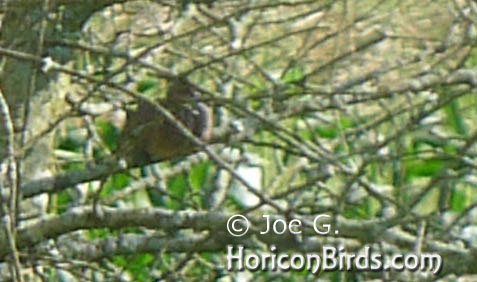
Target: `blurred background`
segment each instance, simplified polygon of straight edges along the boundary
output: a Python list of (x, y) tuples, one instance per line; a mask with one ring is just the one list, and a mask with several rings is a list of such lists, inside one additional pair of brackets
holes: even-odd
[[(477, 250), (477, 64), (477, 2), (470, 0), (360, 0), (319, 0), (141, 1), (109, 0), (93, 1), (14, 0), (1, 2), (0, 147), (1, 226), (0, 247), (1, 281), (467, 281), (475, 281)], [(118, 156), (128, 111), (141, 112), (138, 102), (156, 102), (158, 121), (166, 119), (163, 109), (173, 111), (165, 100), (172, 81), (182, 80), (213, 113), (213, 137), (205, 143), (191, 140), (196, 149), (186, 153), (127, 167)], [(265, 271), (227, 271), (226, 246), (244, 244), (247, 252), (259, 254), (275, 244), (281, 252), (320, 252), (323, 245), (344, 246), (348, 252), (359, 253), (366, 245), (388, 257), (397, 254), (438, 253), (445, 264), (438, 275), (426, 271), (400, 272), (330, 271), (324, 273)], [(261, 235), (264, 213), (288, 220), (295, 218), (304, 221), (303, 234)], [(227, 234), (226, 221), (233, 214), (247, 215), (253, 226), (246, 237), (236, 238)], [(328, 214), (339, 235), (318, 236), (311, 225), (316, 214)], [(142, 147), (142, 141), (160, 139), (154, 135), (137, 138), (133, 146)]]

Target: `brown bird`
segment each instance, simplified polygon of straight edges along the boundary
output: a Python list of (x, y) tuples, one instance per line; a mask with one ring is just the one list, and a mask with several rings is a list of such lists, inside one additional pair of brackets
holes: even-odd
[[(174, 124), (166, 120), (155, 108), (151, 103), (139, 101), (136, 110), (127, 110), (127, 114), (126, 123), (122, 134), (120, 138), (118, 149), (119, 156), (125, 159), (129, 166), (144, 164), (151, 161), (157, 161), (186, 155), (195, 151), (197, 147), (190, 139), (184, 136)], [(193, 100), (199, 96), (188, 84), (177, 79), (172, 84), (169, 88), (165, 99), (155, 101), (169, 110), (174, 116), (179, 121), (197, 137), (206, 143), (211, 137), (213, 124), (212, 123), (212, 112), (206, 104)]]

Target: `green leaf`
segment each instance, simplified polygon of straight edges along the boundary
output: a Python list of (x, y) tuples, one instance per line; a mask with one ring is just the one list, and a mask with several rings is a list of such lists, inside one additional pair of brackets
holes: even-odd
[(65, 212), (67, 207), (70, 207), (73, 202), (73, 199), (71, 193), (68, 191), (64, 191), (60, 193), (59, 193), (56, 200), (58, 209), (57, 212), (60, 213)]
[[(168, 181), (168, 190), (173, 197), (177, 199), (183, 199), (185, 196), (187, 192), (188, 188), (188, 184), (186, 176), (183, 174), (175, 176)], [(181, 207), (180, 203), (175, 200), (171, 200), (167, 205), (169, 208), (177, 210)]]
[(113, 235), (114, 234), (106, 229), (91, 229), (93, 230), (89, 230), (88, 235), (89, 239), (92, 239), (105, 238), (109, 237)]
[(63, 150), (75, 152), (81, 152), (82, 146), (83, 146), (83, 142), (80, 140), (76, 138), (75, 138), (69, 134), (66, 137), (59, 140), (58, 148)]
[(430, 177), (434, 176), (442, 170), (445, 166), (445, 161), (438, 159), (429, 159), (427, 160), (412, 160), (405, 162), (406, 176), (409, 177)]
[(193, 191), (200, 191), (206, 184), (211, 166), (209, 162), (204, 162), (194, 166), (189, 173), (189, 182), (191, 187)]
[(317, 129), (317, 133), (320, 137), (328, 139), (333, 139), (338, 137), (338, 131), (337, 127), (318, 127)]
[(112, 175), (109, 179), (104, 185), (102, 192), (103, 195), (109, 195), (113, 193), (114, 191), (121, 190), (126, 187), (129, 183), (130, 178), (129, 175), (121, 173), (117, 173), (117, 174)]
[(448, 124), (457, 134), (462, 135), (466, 135), (468, 129), (463, 118), (462, 113), (460, 110), (459, 104), (457, 99), (455, 100), (454, 100), (445, 107), (445, 110), (447, 118), (447, 122)]
[(339, 119), (338, 125), (319, 126), (316, 130), (318, 135), (323, 138), (330, 139), (338, 138), (340, 130), (345, 130), (356, 126), (356, 123), (352, 120), (348, 118), (344, 117)]
[(297, 66), (288, 70), (286, 74), (284, 75), (283, 80), (286, 83), (293, 84), (302, 82), (304, 78), (304, 71), (302, 67), (301, 66)]
[(119, 140), (119, 136), (120, 134), (119, 129), (114, 126), (111, 122), (109, 122), (98, 120), (96, 123), (96, 125), (99, 130), (99, 134), (105, 145), (111, 150), (116, 150), (117, 146), (117, 141)]
[(464, 191), (456, 189), (455, 188), (452, 192), (451, 197), (451, 206), (452, 210), (458, 212), (462, 212), (466, 209), (469, 196), (468, 198), (468, 196)]
[(153, 277), (151, 275), (150, 269), (152, 265), (156, 260), (155, 256), (151, 254), (138, 254), (140, 255), (128, 256), (118, 256), (114, 257), (113, 262), (117, 265), (123, 268), (128, 272), (132, 274), (134, 281), (152, 281)]
[(152, 89), (157, 89), (159, 84), (157, 80), (151, 79), (144, 79), (146, 80), (139, 81), (136, 87), (137, 91), (141, 93), (144, 93)]
[(370, 212), (371, 210), (375, 210), (374, 208), (370, 208), (370, 202), (364, 201), (358, 205), (354, 206), (349, 206), (345, 208), (344, 213), (343, 212), (344, 217), (351, 219), (370, 219)]

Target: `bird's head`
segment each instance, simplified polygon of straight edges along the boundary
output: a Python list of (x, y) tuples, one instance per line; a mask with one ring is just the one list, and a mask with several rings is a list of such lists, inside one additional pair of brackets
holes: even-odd
[(189, 83), (183, 80), (178, 78), (170, 82), (170, 85), (167, 92), (167, 101), (177, 103), (182, 103), (193, 100), (194, 98), (198, 98), (199, 94), (196, 90), (191, 87)]

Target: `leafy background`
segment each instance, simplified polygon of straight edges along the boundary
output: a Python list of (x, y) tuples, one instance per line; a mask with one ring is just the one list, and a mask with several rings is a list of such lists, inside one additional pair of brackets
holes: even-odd
[[(79, 281), (83, 279), (98, 281), (296, 281), (367, 281), (371, 279), (418, 281), (465, 277), (477, 271), (473, 265), (477, 245), (476, 206), (476, 96), (477, 74), (475, 2), (469, 1), (260, 1), (123, 1), (97, 9), (72, 36), (56, 41), (74, 55), (63, 66), (78, 73), (60, 70), (49, 86), (59, 96), (48, 132), (54, 132), (54, 152), (47, 157), (55, 175), (90, 175), (115, 156), (125, 116), (123, 110), (138, 101), (128, 91), (152, 99), (164, 97), (170, 76), (182, 76), (201, 89), (203, 100), (215, 110), (215, 137), (209, 148), (223, 163), (204, 152), (123, 171), (110, 170), (93, 179), (74, 180), (51, 193), (41, 213), (55, 218), (98, 205), (112, 209), (111, 214), (125, 210), (124, 226), (88, 222), (87, 227), (61, 232), (52, 238), (60, 255), (46, 255), (36, 243), (23, 268), (38, 264), (43, 268), (30, 275), (43, 277), (45, 281)], [(438, 276), (422, 273), (326, 272), (316, 276), (308, 272), (238, 272), (225, 270), (226, 243), (246, 243), (250, 252), (267, 251), (267, 244), (276, 244), (282, 252), (319, 251), (322, 245), (339, 243), (356, 252), (367, 244), (386, 253), (438, 252), (446, 264)], [(259, 220), (264, 213), (307, 220), (319, 214), (329, 214), (343, 238), (320, 237), (310, 232), (301, 237), (260, 237), (257, 233), (238, 242), (226, 234), (224, 222), (199, 219), (192, 224), (170, 221), (170, 228), (151, 228), (132, 212), (139, 210), (186, 218), (204, 214), (223, 219), (238, 212)], [(135, 235), (144, 240), (158, 240), (159, 249), (134, 243)], [(65, 251), (66, 241), (77, 247), (73, 252)], [(123, 245), (109, 246), (111, 240), (124, 240)], [(104, 249), (98, 257), (87, 248)], [(249, 191), (254, 188), (260, 197)]]

